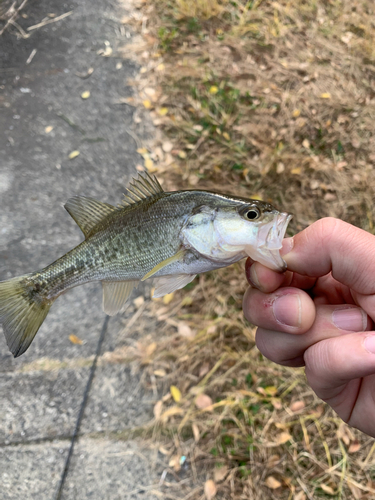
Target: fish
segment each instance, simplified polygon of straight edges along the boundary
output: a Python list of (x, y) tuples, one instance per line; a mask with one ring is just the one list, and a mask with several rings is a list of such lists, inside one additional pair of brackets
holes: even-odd
[(156, 279), (154, 297), (160, 297), (183, 287), (192, 281), (197, 274), (228, 266), (248, 256), (270, 268), (280, 272), (286, 271), (286, 265), (279, 252), (291, 215), (277, 210), (267, 202), (201, 190), (186, 190), (165, 192), (155, 176), (142, 172), (128, 186), (122, 202), (116, 206), (83, 196), (75, 196), (67, 201), (64, 207), (83, 232), (84, 240), (76, 247), (41, 270), (0, 282), (0, 322), (9, 348), (14, 357), (18, 357), (27, 350), (56, 299), (71, 288), (90, 282), (101, 282), (103, 289), (103, 311), (111, 316), (124, 311), (126, 303), (132, 291), (140, 282), (150, 278)]

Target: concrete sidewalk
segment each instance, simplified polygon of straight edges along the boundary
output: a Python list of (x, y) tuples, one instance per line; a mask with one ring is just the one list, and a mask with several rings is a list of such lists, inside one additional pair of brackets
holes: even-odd
[[(120, 29), (119, 20), (123, 14), (116, 2), (110, 0), (30, 1), (19, 23), (30, 37), (26, 39), (17, 38), (15, 28), (0, 38), (0, 280), (37, 270), (52, 262), (82, 240), (80, 230), (61, 206), (72, 195), (80, 193), (114, 204), (120, 201), (126, 184), (139, 162), (131, 107), (119, 103), (119, 99), (132, 95), (126, 81), (138, 71), (133, 63), (116, 57), (116, 48), (131, 39), (128, 28)], [(74, 289), (57, 300), (30, 348), (21, 358), (12, 359), (2, 334), (0, 338), (0, 496), (2, 500), (54, 499), (60, 481), (105, 315), (101, 307), (101, 286), (94, 284)], [(154, 499), (152, 490), (159, 480), (161, 471), (156, 455), (140, 442), (113, 439), (117, 432), (138, 427), (151, 419), (155, 395), (141, 384), (141, 372), (134, 375), (126, 364), (113, 364), (108, 361), (98, 366), (81, 426), (81, 436), (76, 445), (61, 499)], [(110, 319), (102, 351), (110, 351), (119, 345), (118, 333), (126, 323), (127, 313)], [(69, 12), (65, 18), (28, 32), (26, 28), (37, 24), (50, 13), (50, 20)], [(68, 339), (72, 333), (82, 340), (84, 345), (74, 344)], [(80, 155), (70, 161), (69, 153), (79, 151)], [(90, 91), (89, 99), (82, 99), (81, 93)], [(112, 57), (101, 55), (110, 48)], [(95, 68), (91, 76), (87, 75), (89, 68)]]

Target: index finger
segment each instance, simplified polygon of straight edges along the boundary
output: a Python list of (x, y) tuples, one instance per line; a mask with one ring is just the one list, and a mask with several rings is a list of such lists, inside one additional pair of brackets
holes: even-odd
[(314, 223), (293, 237), (293, 245), (291, 251), (283, 256), (289, 269), (302, 275), (313, 277), (320, 277), (332, 272), (333, 277), (341, 283), (363, 294), (375, 294), (375, 262), (374, 258), (375, 248), (375, 236), (363, 230), (335, 218), (324, 218)]

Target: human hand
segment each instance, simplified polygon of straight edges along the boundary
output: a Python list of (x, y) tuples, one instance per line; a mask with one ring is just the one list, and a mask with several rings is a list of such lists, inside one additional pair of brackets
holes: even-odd
[(284, 240), (282, 253), (289, 269), (282, 275), (248, 259), (246, 263), (246, 275), (252, 287), (247, 290), (243, 302), (244, 314), (249, 321), (258, 326), (256, 337), (257, 346), (264, 356), (277, 363), (288, 366), (304, 366), (308, 382), (317, 395), (331, 406), (344, 421), (370, 435), (375, 437), (375, 333), (374, 329), (375, 313), (375, 236), (337, 219), (325, 218), (316, 222), (295, 236)]

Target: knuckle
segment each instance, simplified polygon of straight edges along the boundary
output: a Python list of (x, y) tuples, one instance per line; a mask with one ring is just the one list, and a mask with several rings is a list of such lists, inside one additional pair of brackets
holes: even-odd
[[(303, 354), (303, 350), (296, 348), (291, 348), (288, 341), (284, 336), (282, 332), (276, 332), (264, 330), (258, 328), (255, 339), (257, 347), (264, 357), (277, 364), (285, 366), (304, 366)], [(275, 333), (279, 338), (279, 342), (275, 337)]]

